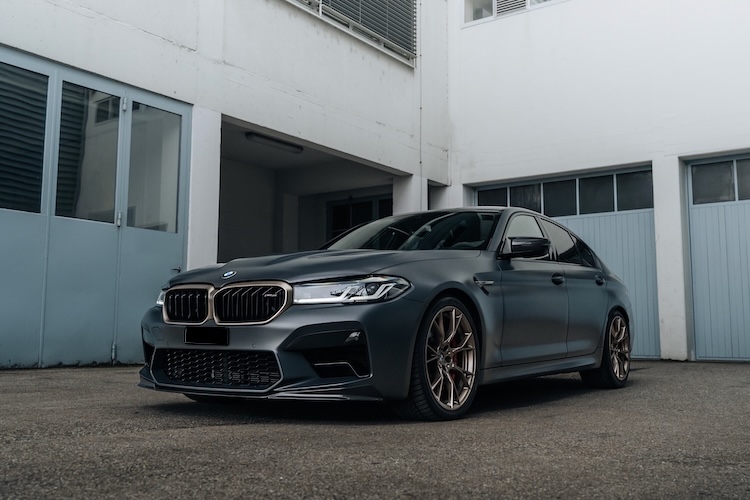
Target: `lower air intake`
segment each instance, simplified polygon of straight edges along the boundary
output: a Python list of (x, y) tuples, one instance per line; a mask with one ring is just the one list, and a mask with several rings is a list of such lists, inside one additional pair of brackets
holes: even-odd
[(281, 372), (275, 355), (269, 351), (234, 351), (179, 349), (158, 349), (156, 353), (152, 369), (157, 382), (186, 386), (256, 390), (265, 390), (276, 384), (281, 378)]

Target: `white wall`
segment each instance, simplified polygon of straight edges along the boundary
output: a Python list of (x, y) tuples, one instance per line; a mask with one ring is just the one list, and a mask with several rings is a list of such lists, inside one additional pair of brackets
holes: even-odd
[(190, 127), (190, 158), (194, 165), (199, 165), (201, 168), (191, 168), (190, 172), (189, 189), (187, 249), (187, 270), (202, 266), (215, 263), (217, 258), (219, 207), (220, 163), (221, 147), (221, 115), (217, 112), (197, 106), (192, 109), (192, 120), (190, 124), (183, 124)]
[(653, 165), (654, 180), (661, 347), (664, 358), (687, 359), (690, 324), (688, 243), (685, 219), (684, 158), (719, 154), (750, 149), (750, 101), (746, 97), (750, 82), (750, 70), (742, 64), (750, 39), (746, 25), (750, 15), (750, 3), (737, 0), (698, 1), (694, 0), (571, 0), (554, 2), (526, 12), (468, 26), (462, 25), (463, 0), (450, 0), (450, 114), (454, 125), (450, 162), (451, 176), (460, 183), (472, 185), (632, 164)]
[(449, 79), (448, 68), (449, 41), (448, 32), (450, 14), (447, 0), (417, 0), (419, 16), (418, 23), (418, 43), (419, 57), (417, 61), (417, 74), (419, 89), (412, 97), (420, 108), (414, 111), (420, 124), (419, 128), (421, 145), (419, 162), (422, 170), (409, 172), (445, 185), (451, 183), (451, 177), (447, 167), (452, 129), (448, 105), (450, 91), (448, 84)]
[(739, 63), (750, 41), (750, 32), (745, 27), (750, 14), (750, 3), (736, 0), (697, 1), (693, 0), (569, 0), (471, 26), (462, 26), (462, 0), (451, 0), (450, 110), (454, 128), (451, 156), (452, 174), (468, 184), (624, 164), (647, 163), (656, 157), (748, 148), (750, 101), (746, 97), (750, 71)]
[[(89, 0), (3, 0), (0, 15), (0, 43), (83, 69), (321, 145), (376, 164), (410, 174), (430, 175), (443, 183), (447, 178), (448, 134), (439, 126), (428, 126), (423, 134), (420, 129), (420, 103), (431, 104), (430, 122), (446, 116), (447, 87), (447, 69), (444, 58), (448, 26), (431, 24), (419, 30), (421, 46), (435, 51), (420, 57), (416, 69), (326, 23), (287, 0), (176, 0), (112, 2)], [(444, 17), (445, 1), (436, 2), (433, 16)], [(420, 163), (423, 140), (425, 167)], [(421, 98), (423, 80), (429, 87)]]

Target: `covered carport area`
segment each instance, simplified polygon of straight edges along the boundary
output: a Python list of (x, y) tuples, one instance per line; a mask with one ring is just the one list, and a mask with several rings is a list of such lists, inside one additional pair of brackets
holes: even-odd
[(331, 237), (352, 226), (393, 213), (393, 179), (403, 178), (404, 173), (272, 131), (259, 126), (224, 116), (221, 129), (221, 146), (218, 245), (218, 262), (225, 262), (234, 258), (297, 251), (317, 248)]

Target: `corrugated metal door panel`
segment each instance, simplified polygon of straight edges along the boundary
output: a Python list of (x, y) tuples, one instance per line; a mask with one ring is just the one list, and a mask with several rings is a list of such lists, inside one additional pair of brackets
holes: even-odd
[(709, 204), (692, 206), (690, 212), (692, 272), (693, 284), (693, 302), (695, 337), (695, 354), (698, 359), (750, 359), (750, 202), (735, 202), (733, 203)]
[(634, 211), (562, 217), (556, 219), (568, 227), (590, 245), (611, 270), (621, 278), (628, 287), (633, 307), (633, 356), (643, 358), (660, 358), (660, 349), (658, 319), (658, 303), (656, 277), (655, 236), (653, 210)]
[(38, 367), (44, 288), (44, 280), (47, 218), (43, 215), (11, 210), (0, 209), (0, 227), (4, 233), (0, 240), (0, 315), (2, 322), (0, 329), (0, 368), (27, 367)]
[[(47, 227), (46, 206), (43, 202), (44, 183), (50, 173), (44, 168), (46, 148), (45, 129), (50, 109), (47, 96), (49, 92), (48, 76), (0, 61), (0, 227), (2, 231), (0, 238), (0, 319), (0, 367), (5, 368), (38, 366), (44, 289), (45, 254), (47, 242)], [(0, 46), (0, 57), (5, 58), (5, 53)]]

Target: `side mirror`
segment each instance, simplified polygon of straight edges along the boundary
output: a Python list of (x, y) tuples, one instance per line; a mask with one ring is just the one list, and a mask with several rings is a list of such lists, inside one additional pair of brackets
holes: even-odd
[(531, 237), (509, 237), (498, 256), (502, 259), (519, 258), (531, 258), (542, 257), (548, 255), (551, 243), (547, 238)]

